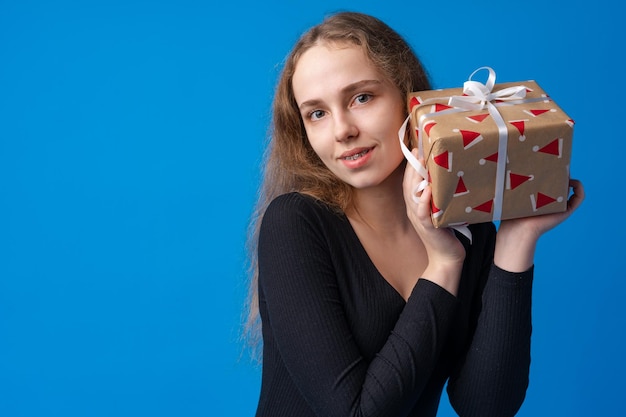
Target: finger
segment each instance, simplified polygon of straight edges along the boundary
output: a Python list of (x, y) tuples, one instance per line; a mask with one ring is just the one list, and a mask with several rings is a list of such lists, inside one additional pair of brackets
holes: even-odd
[[(410, 182), (415, 174), (417, 173), (417, 171), (407, 160), (407, 163), (405, 167), (405, 173), (404, 177), (405, 181), (406, 181)], [(412, 154), (414, 154), (414, 151), (411, 151)]]
[[(419, 162), (422, 167), (425, 167), (425, 162), (423, 157), (419, 157), (419, 154), (418, 149), (413, 149), (412, 151), (413, 155), (417, 158)], [(420, 182), (424, 180), (424, 179), (420, 173), (416, 171), (417, 178), (417, 182)]]
[(403, 180), (403, 192), (408, 201), (409, 196), (413, 197), (414, 187), (415, 189), (414, 183), (414, 179), (415, 171), (410, 164), (407, 164), (404, 175)]
[(419, 204), (420, 204), (420, 199), (422, 194), (422, 190), (418, 187), (420, 186), (415, 186), (417, 187), (414, 187), (411, 193), (411, 196), (414, 203)]
[[(405, 196), (410, 195), (414, 202), (418, 203), (417, 198), (418, 200), (421, 194), (421, 190), (425, 187), (425, 180), (421, 174), (415, 169), (411, 165), (407, 164), (403, 180), (403, 189)], [(423, 167), (424, 163), (423, 158), (418, 159), (419, 162)], [(417, 158), (417, 150), (413, 150), (412, 152)]]
[[(423, 170), (425, 166), (423, 158), (419, 158), (418, 151), (417, 149), (413, 149), (411, 152), (412, 155), (415, 159), (419, 165), (422, 165), (419, 168)], [(409, 172), (406, 170), (413, 171), (421, 177), (420, 172), (421, 172), (418, 168), (413, 166), (411, 163), (407, 163), (405, 170), (405, 173)]]
[(576, 179), (570, 179), (569, 184), (569, 186), (573, 189), (574, 193), (578, 195), (583, 198), (584, 198), (584, 188), (582, 182)]
[(572, 189), (573, 193), (568, 200), (567, 209), (570, 212), (574, 211), (581, 205), (583, 200), (584, 200), (585, 196), (584, 188), (582, 184), (579, 180), (571, 179), (569, 184)]
[(430, 186), (426, 186), (419, 197), (418, 202), (417, 215), (421, 222), (427, 219), (432, 225), (431, 214), (431, 202), (432, 190)]
[(412, 190), (412, 198), (414, 202), (419, 204), (420, 203), (420, 199), (423, 191), (428, 185), (427, 181), (422, 179), (420, 182), (415, 185), (414, 186)]

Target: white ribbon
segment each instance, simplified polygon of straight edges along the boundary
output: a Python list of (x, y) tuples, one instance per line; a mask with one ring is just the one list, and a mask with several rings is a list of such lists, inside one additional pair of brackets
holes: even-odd
[(401, 149), (405, 157), (412, 167), (421, 175), (423, 179), (414, 189), (412, 195), (413, 199), (417, 204), (418, 200), (416, 194), (424, 190), (428, 184), (428, 173), (426, 169), (419, 161), (409, 150), (404, 143), (407, 125), (410, 119), (410, 114), (405, 120), (402, 125), (398, 132), (398, 134), (401, 146)]
[[(471, 110), (476, 111), (487, 108), (498, 128), (499, 141), (498, 146), (498, 158), (496, 172), (496, 180), (494, 198), (494, 208), (493, 221), (501, 220), (505, 181), (508, 140), (508, 131), (505, 123), (493, 101), (510, 101), (523, 100), (526, 96), (526, 86), (514, 86), (493, 92), (496, 78), (495, 71), (489, 67), (480, 67), (472, 73), (464, 84), (463, 89), (464, 95), (449, 97), (448, 104), (452, 109), (436, 113), (440, 115), (449, 112), (467, 111)], [(428, 174), (426, 169), (408, 149), (404, 143), (407, 124), (410, 119), (410, 114), (399, 130), (398, 134), (402, 151), (407, 160), (418, 172), (425, 179), (414, 189), (413, 200), (417, 201), (415, 194), (423, 190), (428, 184), (427, 178)], [(473, 75), (482, 70), (488, 70), (489, 75), (485, 84), (472, 80)], [(421, 157), (423, 155), (423, 149), (421, 133), (421, 127), (423, 120), (431, 114), (420, 116), (418, 134), (418, 146)], [(449, 226), (458, 231), (469, 238), (471, 243), (471, 233), (467, 226)], [(425, 105), (441, 98), (427, 99), (420, 104)]]
[[(508, 140), (508, 131), (505, 122), (493, 102), (497, 100), (502, 101), (511, 101), (524, 99), (526, 95), (526, 88), (523, 86), (516, 86), (503, 89), (496, 92), (492, 91), (495, 84), (496, 75), (494, 70), (489, 67), (480, 67), (471, 74), (468, 80), (464, 83), (463, 92), (466, 95), (460, 96), (451, 96), (447, 105), (468, 110), (480, 110), (487, 108), (498, 128), (499, 139), (498, 144), (498, 156), (496, 170), (496, 176), (494, 198), (494, 206), (493, 220), (497, 221), (501, 219), (506, 172), (506, 167)], [(471, 80), (475, 74), (484, 69), (489, 70), (489, 76), (485, 84)]]
[[(419, 161), (409, 150), (404, 143), (404, 137), (405, 139), (407, 125), (410, 119), (410, 114), (405, 120), (399, 130), (398, 135), (402, 151), (409, 164), (422, 176), (423, 180), (416, 186), (412, 192), (412, 198), (415, 203), (419, 202), (417, 194), (425, 189), (428, 184), (428, 173), (426, 169)], [(472, 243), (472, 234), (467, 225), (456, 225), (448, 227), (457, 231), (463, 235), (469, 240), (470, 244)]]

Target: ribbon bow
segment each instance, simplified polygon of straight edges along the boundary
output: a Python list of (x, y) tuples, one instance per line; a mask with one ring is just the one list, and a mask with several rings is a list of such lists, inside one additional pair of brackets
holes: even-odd
[[(451, 96), (447, 105), (468, 110), (480, 110), (486, 107), (490, 108), (489, 104), (496, 100), (503, 101), (510, 101), (524, 99), (526, 95), (526, 88), (523, 86), (515, 86), (492, 92), (495, 83), (496, 75), (494, 70), (489, 67), (481, 67), (476, 70), (469, 76), (468, 81), (464, 82), (463, 90), (464, 96)], [(485, 69), (489, 71), (489, 76), (485, 84), (472, 80), (472, 77), (478, 72)]]

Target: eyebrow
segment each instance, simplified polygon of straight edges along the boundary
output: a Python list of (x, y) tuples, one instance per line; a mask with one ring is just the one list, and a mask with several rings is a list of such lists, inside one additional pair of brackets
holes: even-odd
[[(375, 79), (369, 80), (361, 80), (343, 87), (340, 91), (343, 94), (351, 95), (358, 91), (370, 86), (377, 86), (383, 83), (379, 80)], [(307, 107), (315, 107), (323, 101), (316, 98), (302, 102), (299, 106), (300, 110)]]

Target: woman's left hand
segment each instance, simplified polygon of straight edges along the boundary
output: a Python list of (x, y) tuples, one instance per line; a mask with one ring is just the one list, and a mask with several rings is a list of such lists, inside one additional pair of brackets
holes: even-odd
[(538, 240), (543, 234), (552, 229), (567, 219), (581, 204), (585, 197), (584, 188), (580, 181), (571, 178), (569, 185), (574, 193), (569, 197), (566, 210), (562, 212), (543, 215), (501, 221), (497, 236), (494, 262), (501, 268), (513, 272), (521, 272), (528, 269), (533, 264), (535, 246)]

